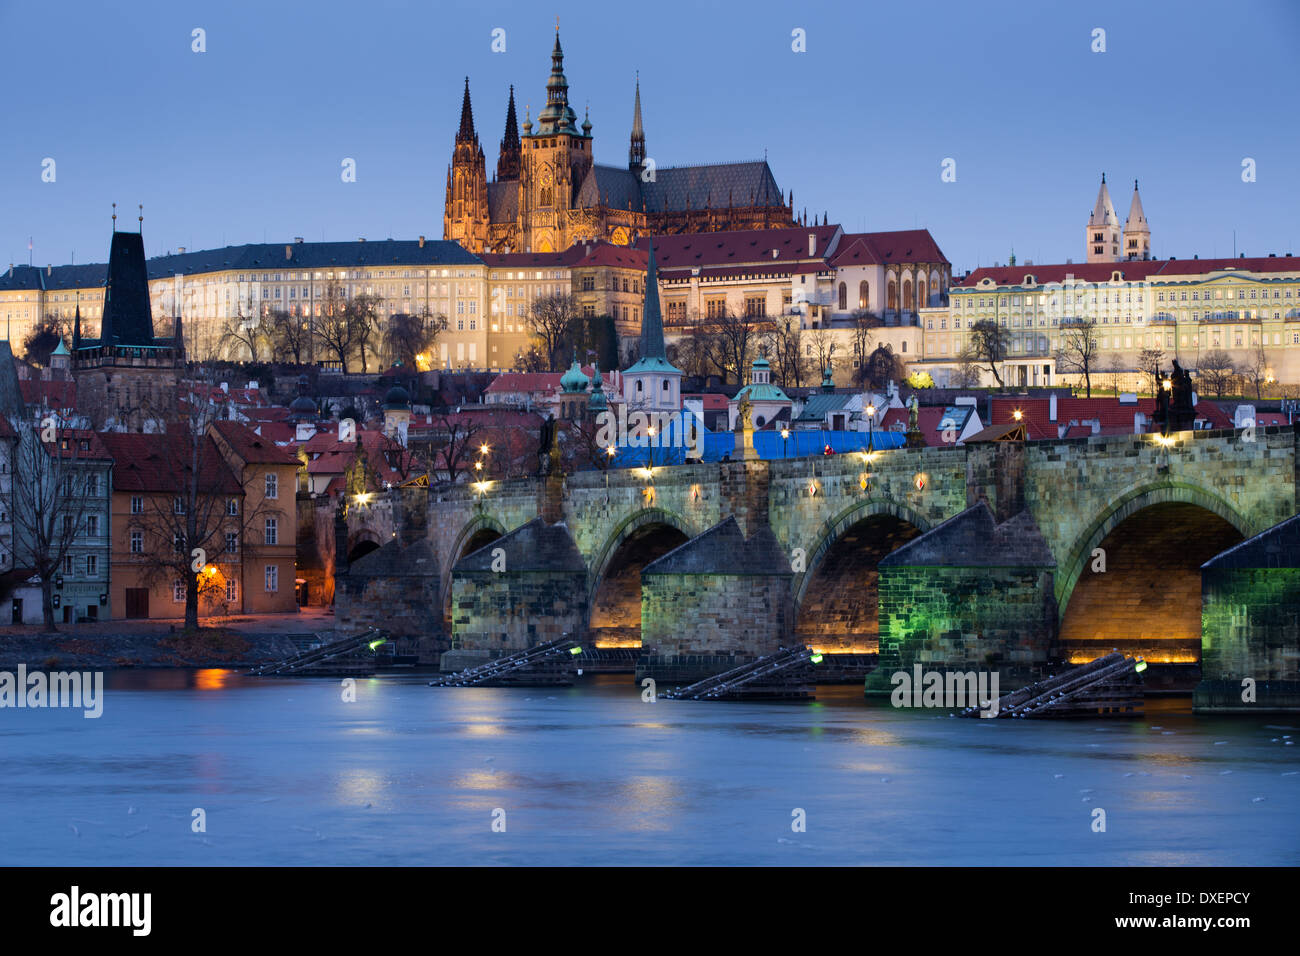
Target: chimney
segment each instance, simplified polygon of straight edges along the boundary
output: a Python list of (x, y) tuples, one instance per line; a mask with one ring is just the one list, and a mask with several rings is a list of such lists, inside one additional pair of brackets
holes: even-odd
[(808, 235), (808, 255), (811, 257), (815, 256), (816, 252), (816, 234), (810, 232)]
[(1052, 392), (1049, 399), (1049, 421), (1055, 423), (1058, 415), (1057, 396), (1056, 392)]
[(290, 244), (286, 244), (284, 248), (285, 254), (285, 258), (287, 261), (292, 259), (292, 248)]
[(47, 276), (51, 276), (52, 274), (52, 264), (47, 264)]
[(425, 244), (425, 236), (421, 234), (418, 238), (419, 248), (423, 249)]
[(771, 251), (773, 259), (777, 259), (779, 255), (779, 250), (774, 247)]

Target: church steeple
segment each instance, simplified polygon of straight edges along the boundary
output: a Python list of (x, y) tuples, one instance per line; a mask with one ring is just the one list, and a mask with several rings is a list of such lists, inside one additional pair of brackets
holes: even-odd
[(1111, 262), (1120, 260), (1120, 225), (1112, 203), (1103, 172), (1097, 199), (1086, 227), (1086, 261), (1091, 263), (1100, 262)]
[(459, 128), (456, 138), (456, 143), (469, 142), (477, 143), (477, 137), (474, 127), (468, 77), (466, 77)]
[(1150, 230), (1144, 212), (1138, 189), (1138, 182), (1135, 178), (1130, 208), (1123, 232), (1125, 259), (1151, 259), (1151, 241)]
[(501, 142), (496, 177), (498, 181), (511, 181), (520, 179), (520, 163), (521, 145), (517, 121), (516, 108), (513, 93), (513, 85), (511, 85), (506, 119), (504, 136)]
[(645, 285), (645, 303), (643, 313), (641, 343), (641, 359), (667, 359), (659, 298), (659, 288), (657, 274), (657, 267), (652, 238), (648, 244), (648, 261)]
[(646, 158), (646, 149), (639, 89), (639, 74), (636, 83), (634, 106), (634, 116), (630, 141), (629, 158), (629, 168), (634, 171), (638, 171), (644, 167)]

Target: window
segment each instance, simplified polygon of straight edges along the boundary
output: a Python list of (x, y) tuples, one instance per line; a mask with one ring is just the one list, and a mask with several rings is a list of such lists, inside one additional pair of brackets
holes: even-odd
[(269, 545), (276, 545), (278, 538), (278, 520), (275, 518), (267, 518), (265, 521), (264, 544)]
[(99, 515), (88, 515), (86, 519), (86, 534), (91, 537), (98, 536), (99, 532)]
[(174, 498), (173, 505), (173, 510), (174, 514), (182, 515), (186, 513), (185, 503), (183, 499), (178, 496)]
[(225, 590), (226, 602), (237, 602), (237, 582), (233, 577), (226, 580)]
[(138, 515), (143, 513), (143, 500), (142, 496), (132, 496), (130, 500), (130, 513), (134, 515)]
[(185, 603), (185, 590), (186, 586), (184, 580), (178, 579), (173, 582), (173, 603)]
[(238, 500), (233, 498), (232, 499), (228, 499), (225, 514), (228, 516), (238, 516)]
[(138, 530), (134, 530), (130, 532), (130, 553), (135, 554), (143, 554), (143, 532)]
[(85, 568), (87, 576), (93, 576), (97, 574), (97, 563), (98, 559), (96, 555), (87, 555), (85, 561)]
[(87, 496), (96, 497), (100, 495), (100, 476), (97, 474), (87, 475), (86, 484), (86, 492)]
[(225, 549), (226, 553), (234, 554), (238, 552), (238, 533), (234, 532), (227, 532), (225, 535)]
[(272, 472), (265, 475), (265, 498), (270, 499), (278, 499), (278, 476)]
[(265, 569), (265, 590), (268, 592), (274, 592), (278, 591), (278, 566), (274, 565), (267, 565)]
[(74, 567), (74, 560), (72, 556), (65, 556), (63, 560), (63, 572), (66, 574), (72, 574)]

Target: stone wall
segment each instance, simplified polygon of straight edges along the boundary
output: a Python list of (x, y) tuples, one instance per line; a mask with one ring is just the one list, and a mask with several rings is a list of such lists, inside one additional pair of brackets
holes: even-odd
[(584, 634), (588, 611), (585, 573), (579, 572), (520, 571), (508, 574), (457, 570), (452, 577), (452, 624), (455, 647), (468, 651), (514, 651), (567, 636), (581, 639)]

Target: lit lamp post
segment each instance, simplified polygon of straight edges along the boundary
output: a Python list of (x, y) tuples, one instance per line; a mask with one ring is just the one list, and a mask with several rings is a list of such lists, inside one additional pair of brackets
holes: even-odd
[(654, 465), (654, 440), (656, 433), (656, 428), (652, 425), (647, 428), (648, 440), (648, 455), (649, 467), (652, 469)]
[(873, 403), (869, 403), (865, 410), (868, 417), (869, 425), (869, 446), (874, 452), (874, 417), (876, 413), (876, 408)]
[(783, 427), (780, 433), (783, 440), (783, 451), (784, 457), (788, 458), (788, 440), (790, 432), (788, 427)]

